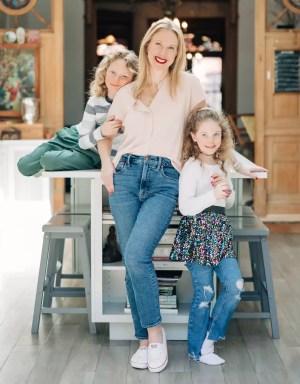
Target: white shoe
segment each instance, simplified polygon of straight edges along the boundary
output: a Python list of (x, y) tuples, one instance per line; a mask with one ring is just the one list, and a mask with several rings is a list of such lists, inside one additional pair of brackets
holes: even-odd
[(141, 369), (145, 369), (148, 368), (148, 347), (146, 346), (142, 346), (144, 347), (140, 347), (131, 358), (130, 363), (133, 368)]
[(220, 357), (217, 355), (213, 353), (211, 353), (204, 355), (200, 356), (199, 362), (209, 365), (220, 365), (225, 363), (225, 360)]
[(162, 334), (163, 342), (161, 343), (153, 343), (149, 344), (148, 349), (148, 368), (150, 372), (157, 373), (162, 371), (166, 366), (168, 362), (168, 357), (167, 346), (166, 335), (164, 330), (162, 327)]

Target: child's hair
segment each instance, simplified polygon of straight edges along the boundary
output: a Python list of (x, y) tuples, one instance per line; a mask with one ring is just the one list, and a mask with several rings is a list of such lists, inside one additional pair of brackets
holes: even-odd
[(229, 120), (224, 113), (215, 110), (211, 108), (206, 107), (204, 108), (196, 109), (191, 112), (189, 116), (188, 121), (185, 128), (183, 141), (182, 156), (182, 160), (183, 164), (191, 157), (199, 158), (200, 153), (201, 153), (197, 143), (194, 142), (192, 138), (191, 133), (197, 134), (196, 133), (198, 130), (200, 124), (205, 121), (210, 120), (217, 122), (221, 129), (221, 143), (220, 147), (212, 157), (219, 162), (222, 170), (226, 173), (226, 170), (224, 166), (225, 162), (229, 163), (233, 162), (232, 150), (234, 146), (233, 136)]
[(133, 75), (133, 81), (136, 77), (138, 72), (138, 58), (134, 52), (129, 50), (120, 50), (122, 51), (117, 51), (106, 56), (102, 60), (99, 64), (95, 69), (94, 80), (91, 82), (90, 87), (89, 95), (91, 96), (102, 97), (107, 95), (107, 88), (105, 82), (105, 78), (107, 70), (111, 63), (119, 59), (123, 59), (125, 62), (129, 70)]

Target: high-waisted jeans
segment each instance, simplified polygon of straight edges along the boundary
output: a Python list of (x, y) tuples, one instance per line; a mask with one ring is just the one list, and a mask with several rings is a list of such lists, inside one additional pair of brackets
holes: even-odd
[(156, 326), (161, 323), (161, 319), (159, 303), (159, 294), (157, 278), (152, 260), (152, 256), (155, 248), (168, 227), (178, 200), (178, 187), (179, 173), (172, 165), (170, 159), (154, 156), (140, 156), (127, 154), (122, 156), (117, 166), (114, 176), (114, 193), (109, 196), (110, 208), (115, 221), (126, 271), (126, 285), (135, 331), (136, 338), (141, 340), (149, 338), (147, 328)]
[[(208, 332), (208, 339), (216, 341), (220, 339), (224, 339), (229, 322), (236, 308), (240, 301), (240, 295), (243, 289), (243, 281), (236, 258), (224, 258), (216, 267), (201, 265), (196, 262), (185, 263), (191, 274), (194, 293), (190, 311), (188, 327), (188, 354), (191, 359), (198, 361), (201, 355), (201, 347)], [(211, 302), (214, 296), (213, 281), (213, 271), (215, 271), (222, 284), (222, 291), (217, 300), (214, 306), (211, 318), (210, 313)]]

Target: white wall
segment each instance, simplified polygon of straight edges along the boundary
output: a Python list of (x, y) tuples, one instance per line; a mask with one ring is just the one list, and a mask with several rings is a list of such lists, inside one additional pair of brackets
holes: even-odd
[(254, 113), (254, 16), (255, 0), (239, 0), (238, 7), (239, 16), (238, 39), (238, 66), (237, 89), (237, 113)]

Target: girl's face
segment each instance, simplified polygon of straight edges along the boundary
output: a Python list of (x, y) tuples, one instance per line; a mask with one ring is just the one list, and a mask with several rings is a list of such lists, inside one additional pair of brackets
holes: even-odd
[(209, 119), (202, 122), (197, 123), (197, 129), (196, 133), (191, 133), (192, 138), (198, 145), (201, 152), (206, 155), (212, 155), (220, 148), (222, 140), (222, 135), (221, 128), (217, 122)]
[(130, 71), (126, 64), (125, 60), (121, 59), (117, 59), (111, 63), (107, 69), (105, 77), (105, 83), (107, 87), (108, 91), (107, 96), (112, 100), (116, 92), (123, 86), (131, 82), (133, 78), (133, 74)]
[(177, 54), (178, 44), (178, 39), (176, 33), (172, 31), (163, 28), (156, 32), (153, 36), (149, 43), (147, 48), (148, 54), (148, 59), (150, 64), (153, 69), (163, 70), (167, 70), (174, 62)]

